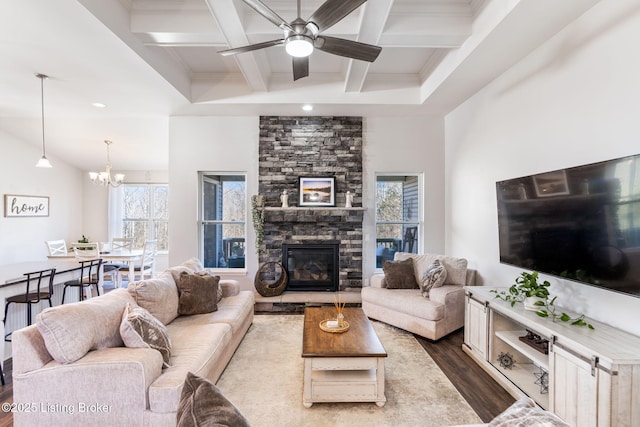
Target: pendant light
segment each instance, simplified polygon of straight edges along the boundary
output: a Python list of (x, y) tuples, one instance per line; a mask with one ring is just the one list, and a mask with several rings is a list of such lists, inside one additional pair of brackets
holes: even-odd
[(35, 76), (41, 80), (41, 109), (42, 131), (42, 156), (37, 163), (35, 167), (44, 168), (51, 168), (52, 166), (50, 162), (46, 156), (45, 147), (45, 138), (44, 115), (44, 79), (48, 79), (48, 76), (40, 73), (36, 73)]
[(92, 183), (107, 186), (118, 187), (124, 182), (125, 174), (115, 174), (113, 178), (111, 175), (111, 170), (110, 151), (109, 151), (112, 141), (108, 140), (104, 141), (107, 146), (107, 161), (105, 169), (103, 172), (89, 172), (89, 176)]

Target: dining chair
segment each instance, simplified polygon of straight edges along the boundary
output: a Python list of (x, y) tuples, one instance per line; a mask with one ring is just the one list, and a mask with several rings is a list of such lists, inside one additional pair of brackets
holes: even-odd
[(79, 294), (79, 301), (86, 299), (85, 288), (90, 288), (95, 285), (97, 294), (100, 297), (100, 274), (102, 263), (102, 259), (100, 258), (89, 259), (82, 256), (80, 257), (76, 256), (81, 265), (80, 274), (80, 278), (64, 282), (64, 286), (62, 300), (63, 305), (65, 301), (66, 291), (68, 287), (74, 287), (78, 288)]
[[(131, 251), (133, 248), (133, 243), (134, 239), (126, 237), (114, 237), (111, 241), (110, 248), (111, 252), (126, 250)], [(103, 271), (109, 271), (113, 268), (116, 272), (115, 285), (117, 288), (121, 287), (122, 280), (122, 276), (120, 273), (120, 269), (129, 267), (128, 263), (124, 262), (117, 263), (116, 262), (103, 263)]]
[(49, 241), (45, 241), (46, 246), (47, 245), (49, 256), (66, 256), (68, 252), (65, 240), (53, 240)]
[(120, 273), (126, 275), (129, 283), (136, 280), (143, 280), (146, 276), (153, 277), (155, 276), (155, 260), (157, 253), (157, 240), (146, 240), (143, 249), (143, 251), (140, 263), (134, 266), (134, 278), (129, 277), (130, 271), (129, 266), (120, 268)]
[[(48, 300), (50, 308), (52, 306), (53, 286), (56, 268), (51, 268), (33, 272), (25, 273), (26, 279), (26, 288), (25, 292), (14, 296), (7, 297), (5, 303), (4, 323), (6, 327), (8, 311), (10, 304), (26, 304), (27, 308), (27, 326), (32, 325), (32, 306), (39, 303), (43, 300)], [(5, 335), (4, 340), (10, 342), (12, 332)]]
[(122, 250), (132, 250), (133, 248), (133, 238), (132, 238), (113, 237), (111, 241), (111, 251)]
[[(75, 256), (77, 260), (90, 260), (98, 258), (101, 258), (100, 247), (99, 243), (95, 242), (91, 243), (74, 243), (73, 247)], [(118, 279), (118, 266), (114, 265), (103, 264), (102, 269), (103, 275), (109, 277), (112, 283), (116, 286)]]

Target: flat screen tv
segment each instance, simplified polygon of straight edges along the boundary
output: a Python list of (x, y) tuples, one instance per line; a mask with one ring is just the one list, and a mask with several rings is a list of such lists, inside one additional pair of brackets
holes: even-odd
[(497, 195), (500, 262), (640, 297), (640, 154), (591, 164), (496, 182)]

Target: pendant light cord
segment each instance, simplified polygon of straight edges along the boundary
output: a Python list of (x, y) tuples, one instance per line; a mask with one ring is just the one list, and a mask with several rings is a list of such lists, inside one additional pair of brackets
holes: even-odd
[(43, 90), (45, 76), (43, 75), (39, 75), (39, 76), (41, 80), (41, 112), (42, 134), (43, 156), (45, 155), (45, 131), (44, 110), (44, 88)]

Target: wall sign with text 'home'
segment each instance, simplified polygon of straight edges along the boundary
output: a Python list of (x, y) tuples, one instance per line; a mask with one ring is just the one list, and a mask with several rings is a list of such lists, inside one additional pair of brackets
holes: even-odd
[(4, 213), (5, 217), (44, 217), (49, 216), (49, 197), (43, 196), (30, 196), (5, 194), (4, 199)]

